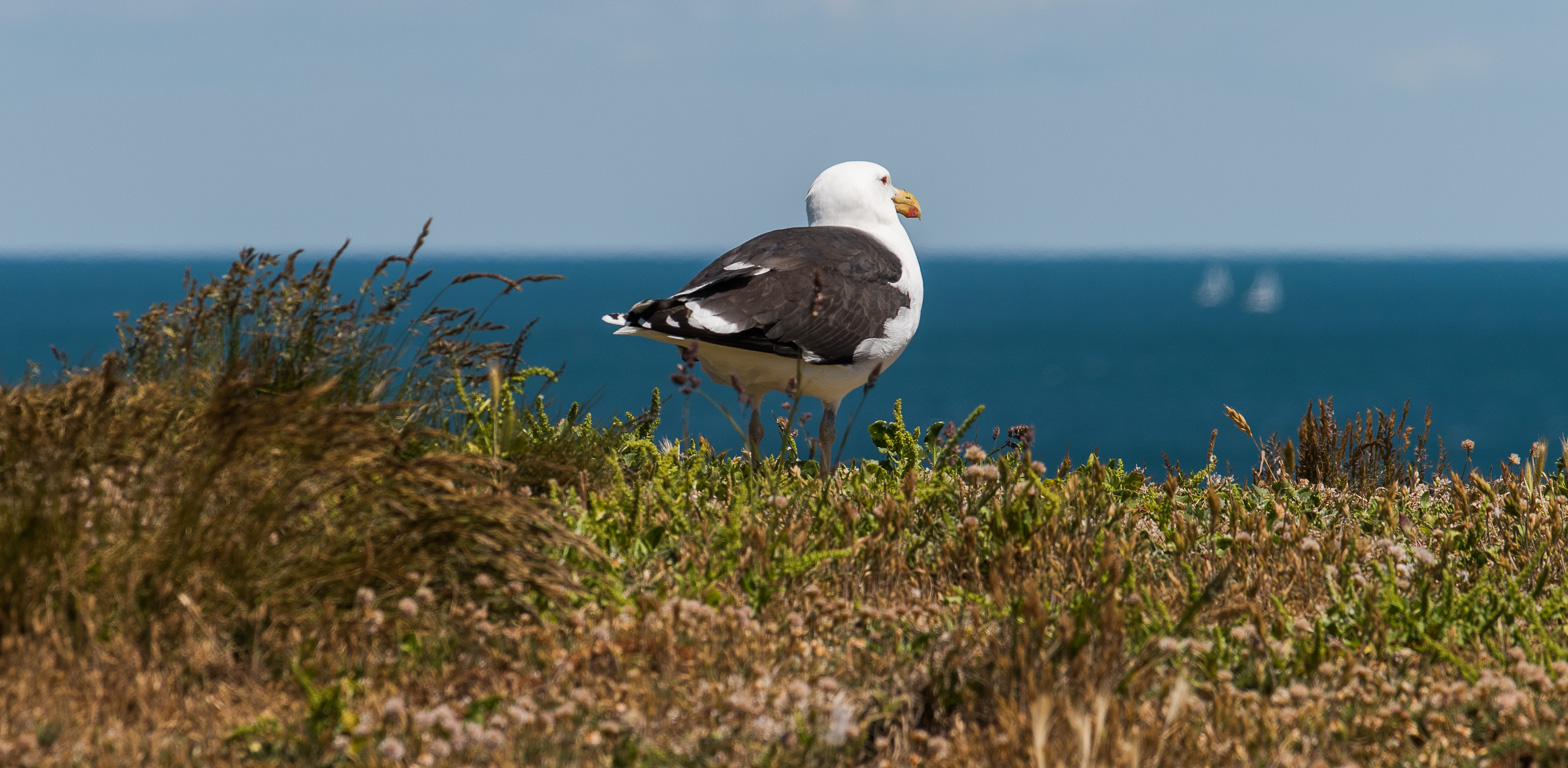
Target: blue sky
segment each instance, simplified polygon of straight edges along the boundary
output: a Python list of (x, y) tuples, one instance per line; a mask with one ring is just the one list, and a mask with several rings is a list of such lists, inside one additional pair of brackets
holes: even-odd
[(762, 3), (696, 1), (531, 3), (335, 0), (0, 0), (0, 249), (330, 248), (347, 235), (371, 248), (406, 244), (429, 215), (441, 249), (665, 251), (726, 248), (766, 229), (803, 223), (803, 192), (822, 167), (847, 158), (877, 160), (922, 201), (927, 219), (909, 225), (918, 247), (928, 250), (1139, 249), (1568, 249), (1568, 4), (1540, 2), (1241, 2), (838, 0)]

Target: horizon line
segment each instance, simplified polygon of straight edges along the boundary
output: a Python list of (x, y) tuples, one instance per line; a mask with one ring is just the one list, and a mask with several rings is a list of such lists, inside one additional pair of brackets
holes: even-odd
[[(1260, 261), (1535, 261), (1568, 259), (1568, 246), (1542, 247), (1430, 247), (1226, 247), (1204, 248), (1189, 247), (979, 248), (928, 248), (919, 256), (922, 261), (966, 260), (971, 261)], [(566, 258), (593, 260), (656, 260), (713, 258), (727, 250), (692, 247), (635, 249), (631, 248), (574, 248), (491, 247), (449, 248), (426, 244), (419, 253), (429, 259), (454, 257), (531, 259)], [(190, 246), (184, 247), (70, 248), (0, 248), (0, 261), (139, 259), (143, 260), (172, 260), (186, 258), (231, 258), (244, 249)], [(407, 255), (408, 247), (351, 246), (343, 254), (344, 261), (378, 260), (390, 255)], [(301, 256), (316, 260), (328, 259), (337, 248), (317, 250), (299, 249)], [(293, 251), (277, 251), (273, 255), (286, 256)]]

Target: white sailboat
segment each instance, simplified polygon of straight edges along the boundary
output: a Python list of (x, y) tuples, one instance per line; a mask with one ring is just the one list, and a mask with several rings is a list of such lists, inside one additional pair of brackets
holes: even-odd
[(1202, 281), (1195, 292), (1194, 299), (1197, 304), (1204, 307), (1216, 307), (1229, 300), (1233, 292), (1233, 283), (1229, 271), (1225, 266), (1216, 264), (1209, 267), (1206, 271)]
[(1271, 313), (1277, 310), (1281, 304), (1283, 299), (1282, 284), (1278, 273), (1271, 269), (1264, 269), (1258, 273), (1247, 293), (1244, 301), (1244, 305), (1247, 311), (1257, 313)]

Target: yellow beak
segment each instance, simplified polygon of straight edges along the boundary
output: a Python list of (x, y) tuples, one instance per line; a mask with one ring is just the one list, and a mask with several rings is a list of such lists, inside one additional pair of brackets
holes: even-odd
[(905, 190), (895, 188), (893, 199), (897, 213), (907, 218), (921, 219), (921, 212), (918, 200)]

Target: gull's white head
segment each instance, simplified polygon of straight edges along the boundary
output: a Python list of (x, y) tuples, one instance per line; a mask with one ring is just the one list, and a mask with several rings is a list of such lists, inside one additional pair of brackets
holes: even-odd
[(919, 203), (911, 194), (892, 186), (889, 172), (879, 164), (863, 161), (850, 161), (831, 166), (820, 174), (811, 186), (806, 198), (808, 221), (811, 226), (834, 225), (873, 230), (899, 226), (898, 217), (920, 218)]

